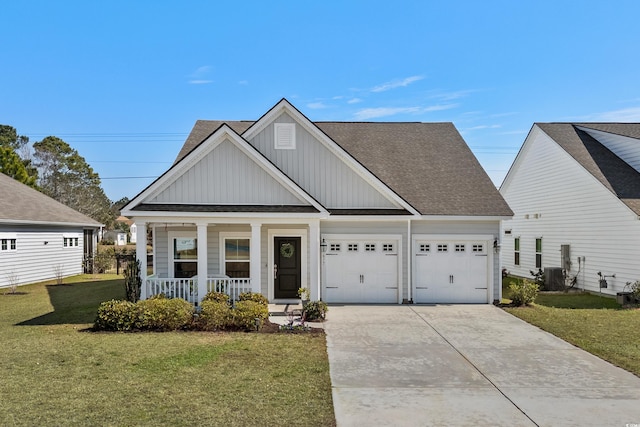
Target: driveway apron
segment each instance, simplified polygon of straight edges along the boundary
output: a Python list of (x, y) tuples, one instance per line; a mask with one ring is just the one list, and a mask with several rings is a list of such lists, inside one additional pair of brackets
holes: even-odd
[(586, 426), (640, 426), (640, 378), (608, 363), (491, 305), (330, 306), (329, 319), (325, 324), (335, 412), (338, 426)]

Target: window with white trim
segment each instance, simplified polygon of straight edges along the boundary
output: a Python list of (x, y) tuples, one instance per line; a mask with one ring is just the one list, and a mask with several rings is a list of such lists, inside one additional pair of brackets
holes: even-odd
[(0, 250), (4, 252), (5, 251), (16, 251), (17, 249), (17, 239), (13, 238), (3, 238), (1, 239), (0, 240)]
[(440, 252), (447, 252), (448, 250), (448, 244), (438, 244), (437, 247), (437, 251)]
[(223, 263), (224, 267), (224, 274), (232, 278), (250, 278), (250, 238), (246, 237), (226, 237), (224, 240)]
[(274, 148), (278, 150), (281, 149), (285, 150), (287, 149), (292, 150), (296, 148), (296, 140), (295, 123), (274, 123)]
[(455, 252), (465, 252), (465, 244), (455, 244)]
[(385, 243), (384, 245), (383, 243), (382, 250), (384, 252), (393, 252), (394, 250), (394, 245), (391, 243)]
[(519, 266), (520, 264), (520, 237), (516, 237), (514, 240), (514, 265)]
[(334, 243), (330, 244), (330, 251), (335, 252), (337, 252), (341, 250), (341, 246), (340, 243)]
[(356, 243), (350, 243), (349, 245), (348, 243), (347, 250), (350, 252), (357, 252), (358, 250), (358, 244)]
[(419, 247), (419, 251), (422, 252), (430, 252), (430, 244), (420, 244)]
[(374, 252), (376, 249), (376, 244), (374, 243), (366, 243), (365, 246), (365, 251), (368, 252)]
[(189, 278), (197, 275), (197, 258), (198, 254), (197, 247), (197, 239), (194, 237), (172, 237), (171, 242), (170, 255), (173, 266), (173, 276), (177, 278)]
[(74, 247), (78, 247), (79, 245), (79, 238), (77, 237), (63, 237), (63, 247), (67, 248)]
[(536, 238), (535, 249), (536, 255), (535, 253), (536, 264), (536, 268), (542, 268), (542, 238)]

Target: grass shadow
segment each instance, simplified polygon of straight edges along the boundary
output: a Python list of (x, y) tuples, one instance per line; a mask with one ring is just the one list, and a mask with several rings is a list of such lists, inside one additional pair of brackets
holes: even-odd
[(53, 311), (16, 324), (18, 326), (72, 324), (82, 324), (93, 323), (100, 303), (112, 299), (124, 299), (124, 293), (123, 280), (91, 281), (60, 285), (45, 285)]

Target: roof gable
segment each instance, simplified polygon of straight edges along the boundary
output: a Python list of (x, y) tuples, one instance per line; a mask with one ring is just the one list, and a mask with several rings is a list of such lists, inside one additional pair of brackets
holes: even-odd
[(601, 124), (579, 123), (536, 123), (533, 128), (537, 127), (546, 134), (599, 182), (637, 214), (640, 215), (640, 173), (590, 134), (580, 128), (590, 128), (606, 132), (605, 129), (616, 130), (619, 135), (629, 136), (635, 134), (640, 136), (640, 124)]
[(0, 223), (35, 223), (65, 225), (74, 225), (92, 227), (99, 227), (103, 225), (79, 212), (49, 197), (44, 194), (25, 185), (0, 172), (0, 200), (4, 201), (0, 206)]
[(280, 171), (226, 124), (224, 124), (179, 160), (162, 176), (130, 202), (123, 210), (129, 214), (131, 210), (158, 211), (151, 205), (164, 206), (168, 212), (185, 210), (171, 208), (171, 206), (208, 206), (210, 212), (234, 211), (243, 206), (310, 206), (315, 213), (325, 211), (322, 206)]

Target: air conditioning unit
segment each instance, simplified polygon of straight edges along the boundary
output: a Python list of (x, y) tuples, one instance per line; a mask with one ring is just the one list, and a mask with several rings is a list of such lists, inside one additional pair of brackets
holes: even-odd
[(544, 289), (551, 291), (560, 291), (564, 290), (564, 276), (563, 269), (559, 267), (545, 267), (544, 270), (545, 278), (545, 282)]

